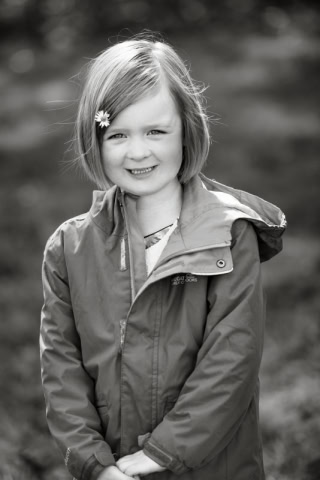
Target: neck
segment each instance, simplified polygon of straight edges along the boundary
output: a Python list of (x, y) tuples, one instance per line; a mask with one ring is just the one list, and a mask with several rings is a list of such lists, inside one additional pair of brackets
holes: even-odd
[(180, 215), (182, 200), (182, 187), (179, 181), (170, 183), (167, 189), (155, 193), (151, 195), (140, 196), (137, 201), (137, 211), (139, 223), (143, 234), (145, 236), (166, 226), (173, 223)]

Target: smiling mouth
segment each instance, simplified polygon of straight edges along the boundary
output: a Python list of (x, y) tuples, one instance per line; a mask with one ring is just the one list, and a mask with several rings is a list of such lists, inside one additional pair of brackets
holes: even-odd
[(151, 167), (135, 169), (128, 169), (129, 172), (134, 175), (139, 175), (149, 173), (155, 169), (157, 167), (155, 166)]

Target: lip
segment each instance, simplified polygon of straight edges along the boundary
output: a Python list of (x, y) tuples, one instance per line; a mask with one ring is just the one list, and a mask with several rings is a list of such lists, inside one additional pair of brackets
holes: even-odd
[(154, 166), (143, 167), (130, 169), (126, 169), (129, 173), (132, 176), (136, 178), (143, 178), (149, 175), (155, 170), (158, 165), (152, 165)]

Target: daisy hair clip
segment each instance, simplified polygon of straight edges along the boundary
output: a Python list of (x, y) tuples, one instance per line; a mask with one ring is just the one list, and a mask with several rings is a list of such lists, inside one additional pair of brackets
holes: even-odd
[(100, 124), (99, 125), (100, 128), (107, 127), (110, 125), (110, 121), (109, 120), (110, 114), (106, 113), (108, 112), (106, 111), (101, 110), (97, 112), (95, 116), (95, 121)]

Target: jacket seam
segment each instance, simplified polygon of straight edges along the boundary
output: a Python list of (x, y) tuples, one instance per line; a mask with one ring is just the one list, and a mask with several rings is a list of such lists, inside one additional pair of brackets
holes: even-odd
[(155, 320), (154, 336), (153, 347), (153, 355), (152, 378), (152, 414), (152, 430), (156, 427), (157, 423), (158, 411), (158, 382), (159, 374), (158, 376), (159, 364), (159, 338), (161, 323), (161, 310), (162, 312), (161, 304), (161, 300), (162, 292), (160, 288), (160, 291), (157, 295), (157, 306)]
[[(123, 362), (123, 355), (121, 355), (120, 362), (120, 413), (120, 436), (119, 449), (120, 457), (122, 454), (123, 443), (124, 433), (124, 418), (122, 405), (123, 403), (123, 371), (124, 367)], [(125, 343), (123, 343), (123, 350), (125, 346)]]
[(226, 476), (226, 480), (229, 480), (229, 466), (228, 461), (229, 445), (227, 445), (226, 450), (225, 464)]

